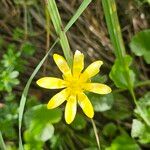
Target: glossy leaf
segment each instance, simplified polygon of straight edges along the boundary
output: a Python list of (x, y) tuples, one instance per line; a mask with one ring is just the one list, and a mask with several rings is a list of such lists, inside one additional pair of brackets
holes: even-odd
[(133, 53), (135, 53), (135, 55), (139, 56), (143, 56), (145, 60), (149, 65), (150, 63), (150, 30), (149, 29), (139, 32), (135, 35), (133, 37), (131, 40), (130, 45), (130, 47)]
[(143, 119), (143, 117), (146, 122), (148, 126), (149, 124), (150, 126), (150, 92), (146, 93), (142, 98), (140, 98), (138, 102), (138, 107), (140, 108), (136, 108), (134, 111), (137, 115)]
[[(129, 81), (131, 82), (131, 86), (133, 87), (135, 80), (135, 75), (133, 71), (134, 70), (132, 70), (129, 68), (131, 64), (132, 60), (132, 58), (128, 55), (127, 55), (123, 58), (124, 60), (125, 66), (122, 66), (120, 63), (119, 59), (116, 59), (114, 64), (109, 75), (110, 75), (110, 78), (114, 81), (115, 85), (119, 88), (125, 89), (127, 88), (128, 90), (129, 86)], [(129, 74), (129, 78), (127, 72), (127, 70)]]
[(88, 93), (88, 96), (93, 106), (95, 111), (100, 112), (106, 111), (110, 109), (111, 109), (111, 108), (113, 104), (113, 95), (111, 94), (109, 94), (102, 96), (98, 94)]
[[(62, 112), (61, 109), (58, 108), (54, 109), (51, 110), (47, 109), (46, 105), (41, 105), (43, 104), (35, 106), (28, 110), (25, 114), (25, 122), (26, 126), (29, 126), (31, 122), (36, 122), (40, 124), (43, 123), (41, 124), (50, 123), (57, 123), (61, 120), (62, 116)], [(41, 121), (42, 119), (42, 123)]]
[(150, 128), (144, 123), (139, 120), (135, 119), (134, 118), (132, 125), (131, 136), (134, 138), (138, 139), (139, 142), (143, 144), (147, 144), (150, 143)]

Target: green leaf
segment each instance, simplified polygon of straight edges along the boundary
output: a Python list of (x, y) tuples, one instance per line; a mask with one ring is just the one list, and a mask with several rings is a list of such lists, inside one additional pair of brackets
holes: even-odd
[(85, 128), (86, 126), (86, 121), (84, 117), (82, 115), (78, 114), (77, 114), (74, 121), (73, 121), (71, 125), (74, 129), (79, 130), (81, 130)]
[(4, 91), (11, 92), (13, 87), (19, 84), (19, 79), (18, 81), (17, 77), (19, 74), (19, 72), (17, 71), (13, 71), (11, 68), (10, 70), (6, 69), (8, 70), (3, 70), (3, 72), (1, 72), (0, 77), (0, 90)]
[(54, 109), (48, 109), (47, 110), (46, 105), (41, 105), (43, 104), (35, 106), (28, 110), (25, 114), (25, 122), (26, 126), (28, 126), (32, 123), (30, 122), (35, 122), (41, 124), (41, 123), (43, 124), (50, 123), (54, 124), (52, 123), (57, 123), (61, 120), (62, 116), (62, 112), (61, 109), (58, 108)]
[(57, 108), (52, 110), (48, 110), (46, 107), (46, 105), (41, 105), (35, 106), (28, 110), (25, 114), (25, 124), (27, 128), (28, 129), (24, 132), (24, 136), (25, 140), (28, 144), (29, 145), (25, 147), (32, 147), (33, 140), (34, 141), (40, 144), (38, 145), (41, 146), (45, 143), (42, 143), (46, 141), (49, 139), (53, 136), (54, 132), (54, 128), (52, 124), (53, 123), (57, 123), (61, 120), (62, 116), (62, 112), (61, 109), (57, 109)]
[(53, 125), (49, 124), (47, 124), (43, 130), (41, 135), (41, 139), (42, 141), (46, 141), (52, 137), (54, 133), (54, 129)]
[(138, 102), (138, 107), (140, 108), (136, 108), (134, 111), (139, 117), (144, 118), (145, 122), (146, 120), (147, 125), (149, 125), (150, 127), (150, 92), (146, 93), (142, 98), (140, 98)]
[(102, 131), (103, 134), (108, 137), (111, 137), (115, 135), (117, 130), (117, 126), (113, 123), (109, 123), (105, 125)]
[(93, 106), (95, 111), (100, 112), (101, 112), (111, 109), (111, 108), (113, 104), (113, 95), (111, 93), (103, 96), (98, 94), (89, 93), (87, 94)]
[(7, 46), (9, 47), (8, 48), (7, 52), (3, 55), (3, 57), (1, 61), (3, 65), (6, 69), (9, 68), (14, 69), (18, 71), (22, 71), (24, 70), (24, 66), (26, 62), (26, 61), (21, 58), (21, 54), (19, 50), (19, 53), (16, 49), (15, 45), (11, 44)]
[(115, 138), (111, 144), (111, 146), (106, 148), (106, 150), (140, 150), (140, 148), (136, 142), (135, 144), (135, 142), (132, 138), (128, 137), (130, 136), (126, 133), (123, 134)]
[(14, 71), (10, 73), (10, 76), (12, 79), (18, 77), (19, 73), (18, 71)]
[(135, 55), (139, 56), (143, 56), (145, 60), (149, 65), (150, 63), (150, 43), (149, 45), (150, 41), (150, 29), (149, 29), (139, 32), (135, 35), (133, 37), (131, 40), (130, 45), (130, 47), (133, 53), (135, 53)]
[(136, 119), (134, 119), (132, 125), (131, 136), (134, 138), (138, 138), (139, 142), (143, 144), (145, 144), (150, 143), (150, 127), (147, 126), (147, 125)]
[[(130, 80), (132, 88), (133, 87), (135, 80), (135, 75), (133, 71), (134, 70), (129, 69), (130, 66), (132, 61), (132, 57), (131, 57), (128, 55), (127, 55), (123, 58), (124, 60), (125, 66), (123, 66), (120, 64), (120, 60), (118, 59), (116, 59), (114, 64), (109, 75), (112, 80), (114, 81), (115, 85), (119, 88), (125, 89), (129, 89), (129, 85), (128, 81)], [(130, 79), (128, 79), (127, 70), (129, 73), (129, 75)]]
[(28, 143), (32, 143), (32, 141), (37, 141), (44, 142), (48, 140), (52, 137), (54, 133), (54, 129), (53, 125), (49, 123), (45, 124), (41, 123), (42, 124), (37, 124), (36, 122), (32, 122), (29, 126), (29, 130), (28, 128), (24, 133), (24, 137), (26, 142)]
[(102, 76), (98, 74), (97, 75), (91, 78), (91, 82), (100, 83), (105, 83), (107, 81), (108, 77), (105, 75)]
[(142, 133), (143, 135), (144, 129), (145, 128), (143, 123), (140, 121), (136, 119), (133, 119), (132, 128), (131, 132), (131, 136), (134, 138), (140, 136)]
[(121, 94), (117, 94), (113, 93), (114, 101), (112, 108), (112, 109), (109, 110), (104, 112), (103, 115), (110, 119), (118, 120), (122, 120), (130, 117), (132, 113), (132, 110), (131, 105), (127, 99), (122, 95)]

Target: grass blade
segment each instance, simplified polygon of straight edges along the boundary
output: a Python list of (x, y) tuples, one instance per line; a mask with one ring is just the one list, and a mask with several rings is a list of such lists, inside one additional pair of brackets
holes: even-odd
[(93, 0), (84, 0), (78, 9), (75, 13), (70, 21), (69, 21), (64, 30), (66, 32), (75, 22), (80, 16), (87, 7), (91, 2)]
[(21, 136), (21, 128), (23, 116), (24, 109), (26, 101), (26, 99), (30, 85), (33, 79), (41, 67), (51, 51), (56, 44), (59, 40), (57, 39), (50, 49), (46, 54), (44, 57), (37, 66), (30, 77), (23, 91), (22, 96), (20, 101), (19, 112), (19, 149), (22, 150), (23, 150), (23, 148)]
[(60, 15), (59, 14), (57, 6), (55, 0), (47, 0), (47, 7), (49, 11), (49, 14), (51, 18), (53, 24), (56, 32), (57, 34), (60, 39), (60, 43), (64, 54), (67, 61), (70, 66), (71, 66), (72, 62), (72, 59), (71, 52), (68, 40), (63, 28), (63, 27)]
[(0, 147), (2, 150), (6, 150), (6, 148), (2, 135), (1, 130), (0, 133)]
[[(59, 39), (57, 38), (55, 42), (50, 49), (46, 54), (42, 60), (40, 62), (35, 69), (27, 82), (27, 83), (23, 91), (22, 96), (20, 101), (19, 112), (19, 150), (23, 150), (24, 149), (22, 143), (21, 132), (21, 128), (22, 124), (23, 114), (25, 106), (27, 96), (30, 85), (33, 79), (39, 70), (46, 59), (55, 45), (56, 45), (57, 42), (58, 44)], [(67, 32), (75, 21), (79, 18), (77, 17), (80, 17), (81, 13), (86, 9), (85, 5), (86, 6), (88, 6), (89, 2), (89, 0), (84, 0), (77, 11), (77, 12), (79, 12), (74, 15), (66, 26), (65, 28), (65, 32)], [(83, 6), (85, 7), (82, 7), (82, 10), (81, 7), (82, 6)], [(87, 1), (87, 5), (86, 4)], [(84, 5), (83, 4), (84, 2)]]
[(103, 9), (105, 14), (106, 24), (107, 22), (108, 29), (112, 43), (114, 47), (114, 51), (116, 56), (120, 61), (121, 63), (122, 61), (122, 59), (125, 55), (125, 47), (123, 42), (122, 35), (120, 28), (120, 23), (119, 25), (118, 17), (116, 9), (116, 5), (115, 0), (102, 0)]

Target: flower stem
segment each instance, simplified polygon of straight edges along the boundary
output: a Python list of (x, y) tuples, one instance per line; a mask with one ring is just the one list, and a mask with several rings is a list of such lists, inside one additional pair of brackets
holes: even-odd
[(99, 138), (97, 131), (97, 129), (95, 123), (93, 119), (91, 119), (92, 124), (94, 132), (95, 135), (98, 148), (98, 150), (102, 150), (101, 149)]
[[(135, 89), (136, 88), (148, 85), (150, 85), (150, 80), (147, 80), (143, 81), (138, 82), (140, 83), (135, 84), (133, 88)], [(117, 89), (112, 91), (115, 93), (123, 92), (129, 89)]]

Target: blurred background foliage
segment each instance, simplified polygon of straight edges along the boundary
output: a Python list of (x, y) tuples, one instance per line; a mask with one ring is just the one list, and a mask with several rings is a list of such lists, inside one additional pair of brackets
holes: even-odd
[[(126, 84), (122, 76), (123, 68), (115, 59), (113, 47), (110, 40), (106, 24), (102, 7), (101, 0), (93, 0), (84, 12), (67, 33), (72, 53), (77, 49), (85, 54), (86, 66), (95, 60), (102, 59), (104, 63), (99, 74), (91, 80), (97, 82), (106, 83), (112, 87), (113, 91), (110, 95), (102, 96), (87, 93), (94, 107), (95, 113), (94, 119), (96, 124), (102, 149), (111, 150), (131, 150), (150, 149), (150, 124), (145, 123), (150, 121), (150, 86), (149, 74), (150, 72), (150, 28), (150, 9), (149, 0), (128, 0), (124, 1), (116, 0), (119, 20), (127, 54), (131, 55), (125, 57), (125, 62), (131, 69), (134, 75), (133, 77), (135, 93), (138, 100), (138, 104), (143, 112), (146, 122), (144, 122), (140, 111), (134, 105), (132, 98), (127, 90)], [(0, 3), (0, 90), (0, 127), (7, 149), (8, 150), (18, 150), (18, 110), (20, 97), (25, 85), (36, 66), (46, 53), (57, 37), (50, 17), (47, 12), (44, 1), (40, 0), (1, 0)], [(50, 55), (35, 78), (31, 85), (26, 105), (22, 129), (24, 149), (27, 150), (74, 150), (78, 149), (91, 150), (96, 150), (97, 146), (93, 129), (90, 120), (84, 116), (79, 107), (77, 117), (71, 125), (66, 125), (63, 116), (64, 107), (59, 108), (52, 110), (47, 110), (45, 105), (48, 101), (48, 97), (54, 95), (56, 91), (51, 91), (39, 88), (34, 82), (41, 76), (61, 76), (56, 66), (53, 61)], [(80, 0), (56, 0), (63, 24), (65, 26), (82, 1)], [(58, 43), (52, 51), (62, 54), (61, 46)], [(115, 68), (113, 65), (115, 62)]]

